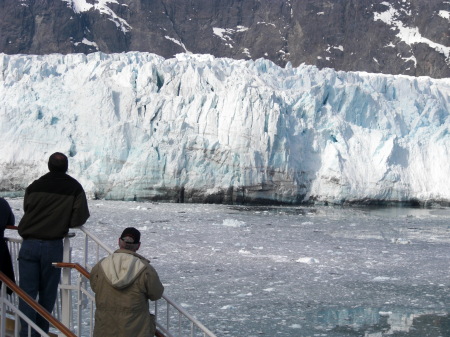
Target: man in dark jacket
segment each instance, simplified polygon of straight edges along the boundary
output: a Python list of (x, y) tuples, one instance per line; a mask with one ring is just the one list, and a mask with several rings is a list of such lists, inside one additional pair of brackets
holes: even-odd
[[(4, 237), (4, 233), (7, 226), (13, 226), (15, 222), (15, 218), (10, 206), (4, 198), (0, 198), (0, 271), (2, 272), (14, 282), (15, 282), (14, 272), (11, 258), (9, 250), (6, 242)], [(9, 295), (13, 292), (8, 288), (7, 291)], [(0, 282), (0, 288), (2, 283)]]
[(94, 333), (94, 337), (155, 337), (155, 325), (154, 316), (149, 313), (149, 300), (156, 301), (162, 297), (164, 288), (155, 269), (150, 265), (148, 260), (136, 253), (140, 246), (140, 232), (132, 227), (127, 227), (119, 239), (119, 249), (95, 265), (91, 271), (90, 280), (92, 289), (95, 293), (96, 305)]
[[(26, 189), (24, 199), (24, 215), (18, 226), (18, 231), (24, 240), (19, 253), (19, 286), (32, 297), (36, 298), (39, 294), (39, 303), (50, 312), (52, 312), (56, 299), (61, 270), (52, 266), (52, 262), (62, 262), (63, 256), (63, 238), (68, 232), (70, 228), (83, 225), (90, 216), (85, 193), (78, 181), (66, 174), (68, 167), (68, 158), (63, 154), (58, 152), (51, 155), (48, 162), (48, 167), (50, 172), (36, 180)], [(19, 301), (19, 309), (23, 312), (45, 332), (49, 331), (49, 323), (39, 315), (23, 301)], [(21, 337), (27, 336), (28, 324), (22, 319)], [(31, 336), (38, 336), (37, 332), (33, 330)]]

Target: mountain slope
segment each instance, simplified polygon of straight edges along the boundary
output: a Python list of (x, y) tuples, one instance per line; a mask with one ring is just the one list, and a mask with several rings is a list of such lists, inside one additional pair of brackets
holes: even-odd
[(450, 77), (450, 2), (435, 0), (352, 0), (340, 1), (318, 0), (194, 0), (190, 1), (168, 0), (109, 0), (0, 0), (0, 52), (10, 54), (89, 53), (99, 51), (110, 53), (133, 51), (151, 52), (169, 58), (177, 54), (187, 52), (239, 59), (251, 59), (266, 58), (283, 67), (288, 62), (297, 67), (302, 63), (348, 71), (361, 71), (419, 76), (423, 75), (439, 78)]

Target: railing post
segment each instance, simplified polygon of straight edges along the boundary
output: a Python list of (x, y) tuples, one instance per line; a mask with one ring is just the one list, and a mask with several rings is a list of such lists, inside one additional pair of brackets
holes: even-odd
[(89, 248), (88, 235), (83, 232), (84, 236), (84, 252), (83, 256), (84, 260), (83, 262), (84, 264), (82, 266), (87, 269), (88, 263)]
[(1, 318), (0, 329), (0, 336), (6, 336), (6, 301), (5, 303), (6, 295), (6, 284), (3, 283), (0, 290), (1, 292), (1, 313), (0, 320)]
[[(71, 283), (71, 268), (62, 268), (61, 285), (61, 318), (61, 322), (70, 329), (72, 326), (72, 303), (71, 292), (68, 287)], [(64, 245), (63, 262), (71, 262), (71, 254), (70, 239), (69, 235), (64, 238)]]

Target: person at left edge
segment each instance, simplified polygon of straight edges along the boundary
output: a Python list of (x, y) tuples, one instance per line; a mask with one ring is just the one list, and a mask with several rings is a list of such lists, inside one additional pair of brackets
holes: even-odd
[[(63, 256), (63, 238), (71, 228), (83, 225), (90, 216), (86, 196), (81, 184), (66, 173), (68, 169), (68, 159), (64, 154), (57, 152), (49, 157), (48, 164), (49, 172), (33, 182), (25, 191), (24, 202), (24, 215), (18, 225), (18, 231), (23, 240), (19, 254), (19, 286), (33, 298), (39, 297), (38, 302), (51, 313), (56, 300), (58, 284), (60, 279), (61, 270), (52, 266), (53, 262), (62, 262)], [(49, 332), (49, 323), (22, 300), (19, 300), (19, 309), (24, 313), (45, 332)], [(21, 318), (21, 337), (28, 336), (28, 324)], [(39, 336), (36, 330), (32, 329), (32, 336)]]
[[(4, 198), (0, 198), (0, 271), (2, 272), (15, 283), (15, 279), (14, 272), (11, 257), (7, 244), (4, 237), (4, 233), (7, 226), (13, 226), (15, 222), (15, 218), (10, 206)], [(7, 293), (9, 294), (13, 293), (11, 289), (7, 288)], [(0, 280), (0, 288), (2, 284)]]

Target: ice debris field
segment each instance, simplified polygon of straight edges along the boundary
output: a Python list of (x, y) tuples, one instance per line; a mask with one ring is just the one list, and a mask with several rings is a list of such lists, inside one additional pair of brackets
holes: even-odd
[[(85, 226), (112, 248), (116, 247), (118, 238), (124, 227), (135, 226), (142, 231), (141, 254), (149, 258), (159, 273), (167, 294), (218, 336), (337, 337), (361, 336), (368, 337), (450, 337), (450, 276), (449, 272), (450, 250), (450, 209), (304, 207), (271, 207), (189, 204), (144, 203), (117, 201), (90, 200), (91, 217)], [(8, 199), (19, 222), (22, 215), (22, 199)], [(73, 238), (74, 256), (81, 255), (77, 248), (83, 246), (80, 235)]]

